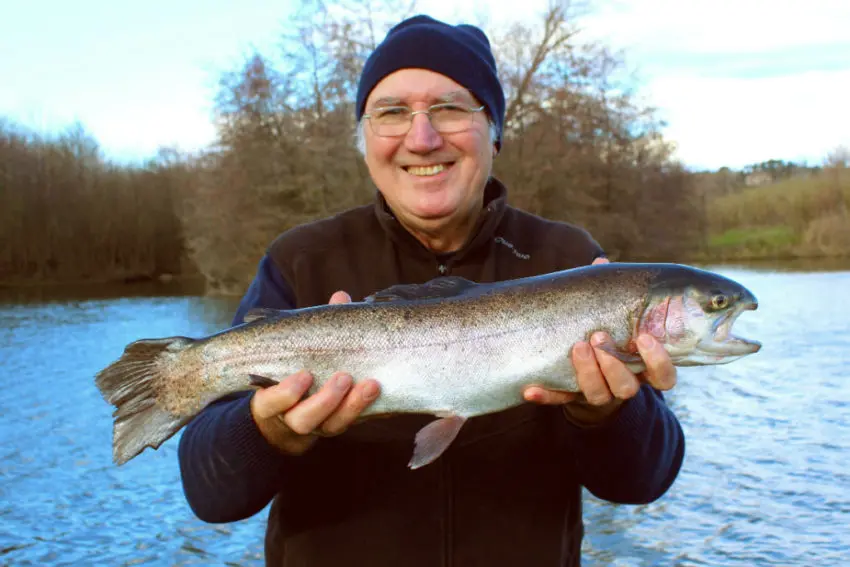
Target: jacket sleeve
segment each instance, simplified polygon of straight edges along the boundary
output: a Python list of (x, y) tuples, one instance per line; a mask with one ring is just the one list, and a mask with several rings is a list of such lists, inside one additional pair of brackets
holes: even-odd
[(626, 402), (609, 422), (598, 426), (580, 427), (566, 420), (569, 435), (575, 448), (575, 464), (579, 481), (596, 497), (617, 503), (628, 504), (644, 504), (659, 499), (672, 485), (682, 466), (685, 449), (684, 433), (676, 416), (666, 404), (663, 395), (651, 386), (643, 385), (637, 395)]
[[(179, 443), (178, 456), (184, 494), (192, 510), (201, 520), (209, 522), (232, 522), (252, 516), (261, 510), (281, 488), (287, 462), (295, 458), (285, 456), (265, 441), (251, 416), (250, 407), (252, 392), (242, 392), (211, 403), (185, 427)], [(260, 263), (257, 275), (243, 299), (234, 318), (234, 324), (239, 323), (246, 312), (253, 307), (288, 309), (294, 304), (291, 290), (268, 257), (264, 257)]]

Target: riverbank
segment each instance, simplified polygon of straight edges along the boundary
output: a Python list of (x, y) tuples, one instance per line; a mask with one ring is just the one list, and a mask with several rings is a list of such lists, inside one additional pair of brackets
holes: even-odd
[(847, 208), (850, 201), (850, 169), (836, 167), (817, 174), (808, 174), (757, 187), (738, 189), (729, 194), (706, 199), (710, 204), (706, 209), (707, 230), (703, 240), (703, 248), (695, 255), (713, 258), (741, 260), (827, 258), (840, 258), (850, 256), (850, 213)]
[[(205, 297), (218, 297), (225, 301), (238, 299), (242, 295), (242, 291), (227, 293), (211, 289), (200, 275), (188, 275), (165, 278), (154, 278), (139, 280), (101, 280), (0, 282), (0, 303), (24, 303), (48, 301), (69, 301), (85, 299), (116, 299), (124, 297), (166, 297), (170, 296)], [(710, 269), (732, 267), (752, 270), (756, 272), (817, 272), (850, 271), (850, 254), (843, 256), (807, 257), (779, 256), (775, 257), (753, 256), (717, 256), (697, 254), (678, 262)]]
[(155, 278), (126, 280), (100, 279), (65, 281), (26, 281), (0, 282), (0, 302), (9, 303), (23, 303), (47, 301), (69, 301), (81, 299), (115, 299), (123, 297), (158, 296), (206, 296), (206, 285), (202, 277), (198, 275), (190, 276), (175, 276), (168, 278)]

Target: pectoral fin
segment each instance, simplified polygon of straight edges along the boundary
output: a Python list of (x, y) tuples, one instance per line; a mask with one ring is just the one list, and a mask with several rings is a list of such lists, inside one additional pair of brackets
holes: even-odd
[(595, 347), (607, 353), (616, 358), (625, 364), (642, 364), (643, 361), (639, 354), (618, 350), (614, 344), (606, 343)]
[(278, 384), (278, 381), (270, 378), (258, 375), (253, 374), (249, 374), (250, 380), (251, 385), (260, 388), (266, 388), (274, 386)]
[(431, 463), (439, 457), (453, 442), (467, 419), (456, 415), (451, 415), (434, 421), (425, 426), (416, 434), (414, 452), (408, 466), (412, 469), (416, 469)]

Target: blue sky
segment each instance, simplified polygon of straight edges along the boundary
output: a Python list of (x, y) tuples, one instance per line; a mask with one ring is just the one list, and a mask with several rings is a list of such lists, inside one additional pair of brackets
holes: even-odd
[[(582, 38), (598, 40), (625, 50), (629, 63), (639, 71), (642, 98), (656, 107), (668, 124), (664, 136), (677, 144), (677, 156), (691, 168), (737, 167), (772, 158), (819, 163), (828, 151), (850, 141), (850, 0), (769, 1), (765, 0), (715, 0), (709, 3), (674, 0), (604, 0), (591, 3), (593, 11), (581, 20)], [(208, 144), (214, 134), (209, 117), (218, 73), (237, 64), (253, 45), (269, 50), (282, 30), (291, 7), (284, 1), (244, 0), (239, 1), (159, 0), (131, 3), (84, 0), (74, 2), (35, 0), (4, 5), (0, 31), (0, 115), (47, 132), (79, 120), (97, 138), (106, 156), (122, 159), (145, 158), (165, 144), (189, 150)], [(514, 18), (530, 19), (544, 9), (546, 0), (523, 0), (522, 14), (516, 15), (516, 0), (464, 3), (462, 7), (435, 0), (419, 0), (420, 10), (450, 21), (484, 18), (495, 28)]]

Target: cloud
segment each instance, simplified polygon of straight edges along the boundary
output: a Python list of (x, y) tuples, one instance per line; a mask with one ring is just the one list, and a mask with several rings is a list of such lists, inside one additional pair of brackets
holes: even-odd
[[(624, 52), (627, 64), (637, 70), (641, 99), (659, 109), (659, 116), (666, 120), (665, 137), (678, 145), (677, 157), (692, 168), (740, 167), (769, 158), (817, 162), (838, 144), (850, 144), (850, 112), (845, 101), (850, 85), (850, 3), (846, 0), (807, 0), (804, 6), (791, 8), (789, 3), (778, 3), (767, 0), (716, 0), (712, 2), (683, 2), (679, 0), (611, 0), (588, 3), (589, 12), (576, 21), (581, 29), (578, 41), (598, 41)], [(524, 0), (522, 12), (516, 13), (516, 0), (491, 0), (487, 24), (497, 28), (517, 18), (533, 24), (548, 4), (542, 0)], [(426, 0), (424, 6), (450, 21), (475, 18), (482, 6), (474, 4), (465, 10), (448, 11), (435, 0)]]
[(648, 86), (649, 98), (658, 104), (669, 124), (665, 137), (679, 143), (677, 155), (684, 163), (701, 168), (737, 167), (770, 159), (784, 159), (817, 163), (836, 145), (850, 143), (850, 113), (848, 109), (846, 88), (838, 87), (850, 84), (850, 70), (829, 72), (815, 71), (785, 76), (752, 79), (740, 78), (715, 78), (667, 76), (654, 79)]
[[(37, 0), (16, 5), (8, 19), (0, 23), (0, 52), (18, 53), (15, 57), (0, 57), (0, 76), (10, 78), (0, 89), (0, 115), (45, 133), (53, 133), (78, 120), (98, 140), (106, 156), (121, 159), (143, 159), (151, 156), (164, 144), (191, 150), (205, 146), (215, 138), (210, 118), (218, 73), (235, 65), (254, 43), (267, 48), (278, 36), (289, 6), (265, 0), (246, 0), (230, 9), (211, 10), (202, 0), (172, 1), (154, 0), (132, 7), (100, 0), (92, 0), (84, 6), (69, 3), (46, 6)], [(41, 18), (46, 9), (51, 17)]]
[(768, 52), (779, 49), (819, 45), (846, 44), (848, 23), (850, 19), (850, 4), (844, 0), (807, 0), (804, 6), (763, 0), (715, 0), (711, 2), (683, 2), (679, 0), (610, 0), (596, 4), (594, 12), (582, 20), (587, 34), (604, 38), (620, 46), (642, 50), (674, 50), (678, 52), (728, 54)]
[(792, 9), (786, 4), (757, 0), (717, 0), (711, 3), (677, 2), (670, 0), (611, 0), (583, 20), (584, 36), (624, 49), (629, 63), (637, 67), (644, 86), (642, 93), (668, 123), (664, 136), (678, 144), (678, 158), (694, 168), (738, 167), (767, 159), (781, 159), (818, 162), (835, 146), (850, 143), (850, 112), (846, 101), (850, 78), (850, 3), (843, 0), (807, 0), (804, 9)]
[[(738, 166), (770, 158), (818, 160), (838, 144), (850, 144), (850, 113), (846, 101), (850, 80), (850, 0), (809, 0), (798, 6), (766, 0), (716, 0), (710, 3), (675, 0), (590, 0), (590, 13), (577, 21), (583, 28), (578, 40), (598, 40), (625, 51), (628, 64), (637, 68), (644, 98), (669, 122), (664, 135), (679, 145), (679, 158), (692, 167)], [(100, 8), (63, 8), (45, 22), (36, 17), (44, 8), (34, 3), (23, 3), (0, 35), (0, 48), (15, 49), (19, 57), (0, 59), (0, 76), (13, 78), (0, 91), (0, 113), (52, 131), (78, 119), (94, 134), (109, 155), (121, 157), (149, 156), (161, 145), (176, 145), (187, 150), (200, 147), (214, 139), (209, 110), (216, 70), (231, 67), (251, 42), (267, 47), (280, 32), (288, 7), (265, 0), (247, 0), (238, 9), (210, 11), (198, 0), (176, 3), (154, 0), (142, 10), (125, 11), (103, 1)], [(538, 22), (550, 0), (480, 0), (451, 5), (437, 0), (421, 0), (418, 9), (453, 22), (471, 21), (495, 30), (513, 21)]]

